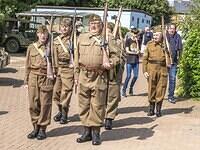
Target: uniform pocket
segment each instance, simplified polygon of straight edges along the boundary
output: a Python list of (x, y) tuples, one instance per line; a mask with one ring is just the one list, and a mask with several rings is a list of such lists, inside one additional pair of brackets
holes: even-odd
[(34, 64), (40, 64), (42, 59), (40, 54), (38, 53), (31, 53), (30, 55), (31, 63)]
[(100, 84), (96, 86), (95, 89), (95, 94), (98, 100), (95, 102), (97, 105), (105, 105), (107, 99), (106, 95), (107, 97), (107, 85), (105, 84)]
[(81, 43), (80, 44), (79, 52), (82, 56), (83, 55), (87, 53), (87, 49), (91, 44), (87, 42), (83, 42)]

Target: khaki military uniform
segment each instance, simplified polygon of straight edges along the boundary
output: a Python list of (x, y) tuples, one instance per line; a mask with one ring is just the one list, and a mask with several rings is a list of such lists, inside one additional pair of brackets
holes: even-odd
[(66, 48), (67, 52), (65, 51), (61, 45), (61, 44), (58, 39), (58, 37), (55, 39), (54, 44), (54, 50), (55, 64), (58, 71), (55, 84), (54, 86), (53, 99), (56, 103), (59, 107), (59, 105), (62, 106), (63, 111), (68, 112), (69, 105), (70, 103), (73, 90), (74, 80), (74, 71), (73, 67), (69, 67), (70, 63), (70, 47), (69, 38), (71, 37), (61, 36), (63, 35), (59, 36), (63, 44)]
[[(38, 125), (45, 128), (46, 126), (50, 124), (51, 116), (52, 102), (53, 84), (53, 80), (47, 78), (47, 65), (45, 57), (42, 57), (38, 51), (34, 46), (32, 43), (28, 48), (27, 52), (26, 63), (25, 76), (24, 85), (28, 84), (28, 90), (29, 100), (30, 104), (29, 109), (33, 125)], [(41, 51), (45, 53), (45, 45), (42, 44), (38, 42), (34, 43), (36, 44), (37, 48), (43, 50)]]
[[(96, 36), (89, 33), (85, 33), (80, 35), (78, 42), (77, 49), (75, 52), (75, 67), (76, 65), (75, 74), (75, 79), (78, 79), (78, 96), (80, 116), (81, 121), (84, 126), (92, 127), (93, 126), (98, 126), (96, 127), (102, 126), (105, 115), (105, 111), (107, 87), (108, 76), (107, 72), (103, 67), (102, 69), (103, 57), (103, 53), (100, 46), (100, 43), (96, 41), (93, 37), (94, 36), (98, 39), (102, 38), (100, 37), (102, 36)], [(110, 60), (113, 64), (114, 66), (118, 64), (119, 62), (119, 58), (116, 51), (117, 47), (111, 40), (108, 45), (110, 53)]]
[(154, 102), (159, 103), (157, 102), (163, 101), (165, 95), (167, 84), (167, 69), (166, 64), (165, 53), (163, 49), (163, 47), (161, 43), (157, 44), (153, 41), (150, 41), (147, 45), (144, 55), (143, 60), (143, 73), (148, 72), (149, 76), (148, 81), (148, 98), (149, 102)]
[(121, 47), (121, 41), (117, 40), (119, 39), (114, 39), (114, 38), (110, 33), (109, 37), (109, 41), (112, 40), (113, 40), (115, 44), (118, 48), (119, 49), (116, 49), (117, 52), (120, 57), (120, 63), (113, 68), (109, 71), (109, 80), (108, 97), (106, 107), (106, 113), (105, 118), (114, 119), (115, 119), (116, 115), (117, 115), (117, 111), (118, 105), (121, 99), (120, 88), (121, 83), (122, 79), (123, 70), (124, 60), (122, 54), (124, 51)]

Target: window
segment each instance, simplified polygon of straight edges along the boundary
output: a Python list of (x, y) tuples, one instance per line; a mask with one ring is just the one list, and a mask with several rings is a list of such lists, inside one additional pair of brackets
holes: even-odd
[(139, 28), (140, 18), (137, 18), (137, 28)]
[(134, 16), (132, 16), (132, 22), (134, 22)]
[(144, 19), (142, 19), (142, 23), (144, 23)]

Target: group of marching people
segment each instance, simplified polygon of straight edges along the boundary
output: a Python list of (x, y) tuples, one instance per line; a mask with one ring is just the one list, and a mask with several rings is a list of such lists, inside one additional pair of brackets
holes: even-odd
[[(133, 86), (138, 76), (140, 48), (138, 41), (138, 31), (132, 30), (124, 42), (119, 33), (117, 36), (113, 36), (114, 24), (108, 23), (105, 30), (102, 29), (104, 24), (100, 16), (94, 14), (90, 16), (88, 23), (90, 30), (86, 33), (81, 33), (77, 39), (76, 47), (73, 51), (71, 38), (72, 28), (72, 21), (69, 19), (63, 19), (60, 23), (60, 35), (53, 39), (53, 52), (51, 56), (47, 55), (49, 44), (49, 32), (46, 26), (42, 25), (38, 27), (37, 32), (38, 41), (30, 45), (27, 50), (25, 73), (24, 86), (28, 91), (30, 106), (29, 108), (33, 129), (27, 136), (30, 139), (35, 139), (42, 140), (46, 138), (46, 127), (51, 123), (52, 100), (56, 103), (58, 110), (57, 114), (53, 117), (54, 121), (64, 124), (68, 123), (68, 114), (73, 88), (78, 99), (79, 113), (80, 119), (83, 126), (83, 134), (75, 140), (80, 143), (91, 141), (93, 145), (101, 145), (100, 129), (103, 125), (107, 131), (112, 129), (112, 122), (115, 118), (117, 114), (117, 108), (122, 96), (126, 96), (126, 91), (131, 75), (132, 69), (134, 73), (134, 77), (130, 86), (129, 94), (133, 96)], [(149, 107), (148, 116), (152, 116), (156, 113), (156, 116), (161, 116), (161, 107), (167, 85), (167, 76), (166, 52), (163, 47), (162, 32), (155, 30), (153, 34), (149, 35), (151, 39), (146, 39), (142, 40), (144, 48), (143, 59), (143, 72), (148, 82), (148, 95)], [(169, 102), (174, 102), (173, 92), (174, 90), (175, 76), (174, 67), (177, 68), (178, 60), (176, 64), (171, 64), (169, 71), (169, 81), (173, 78), (171, 82), (169, 97)], [(52, 61), (53, 78), (48, 78), (48, 61)], [(126, 66), (127, 76), (121, 92), (122, 76), (126, 62)], [(180, 47), (174, 49), (174, 59), (179, 56)], [(171, 43), (176, 37), (169, 32), (168, 37)], [(170, 25), (169, 30), (173, 30), (174, 25)], [(175, 39), (175, 43), (171, 47), (176, 47), (176, 41), (179, 39)], [(156, 106), (156, 111), (154, 110)]]

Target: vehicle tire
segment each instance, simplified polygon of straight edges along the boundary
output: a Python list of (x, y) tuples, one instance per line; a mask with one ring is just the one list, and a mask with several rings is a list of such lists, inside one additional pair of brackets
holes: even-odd
[(5, 48), (7, 52), (14, 53), (18, 52), (20, 48), (20, 45), (17, 39), (15, 38), (10, 38), (6, 40), (5, 44)]

